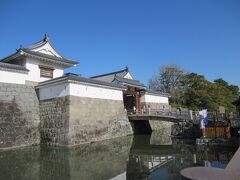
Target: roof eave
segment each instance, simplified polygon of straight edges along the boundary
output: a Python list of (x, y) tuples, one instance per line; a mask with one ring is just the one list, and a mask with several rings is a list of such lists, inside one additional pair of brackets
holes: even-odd
[(141, 89), (146, 89), (146, 87), (144, 86), (136, 85), (128, 83), (123, 82), (119, 82), (124, 85), (133, 87)]
[(41, 60), (54, 63), (57, 64), (59, 64), (66, 67), (71, 67), (77, 64), (79, 64), (79, 62), (75, 61), (67, 62), (63, 60), (57, 60), (45, 57), (43, 57), (35, 55), (25, 52), (24, 53), (26, 56), (35, 58)]
[[(95, 78), (107, 76), (116, 74), (121, 73), (125, 71), (126, 71), (126, 69), (122, 69), (124, 70), (121, 70), (113, 72), (108, 73), (95, 76), (89, 77), (91, 78)], [(128, 72), (128, 71), (127, 70), (127, 72)]]
[(1, 60), (0, 62), (7, 62), (11, 61), (11, 60), (21, 56), (22, 56), (24, 55), (20, 53), (22, 52), (18, 51), (2, 59)]
[[(145, 85), (140, 83), (139, 84), (133, 83), (128, 82), (130, 83), (122, 81), (121, 80), (121, 79), (120, 79), (117, 77), (114, 78), (116, 79), (113, 79), (124, 85), (128, 85), (129, 86), (138, 88), (142, 89), (146, 89), (146, 86)], [(136, 81), (134, 80), (130, 80), (134, 82)], [(125, 79), (126, 78), (122, 78), (122, 80)]]
[(68, 61), (64, 60), (57, 60), (46, 57), (43, 57), (31, 54), (22, 50), (18, 50), (17, 52), (10, 55), (2, 59), (0, 62), (8, 62), (21, 56), (26, 56), (31, 57), (42, 60), (51, 62), (62, 65), (63, 66), (67, 67), (71, 67), (76, 65), (80, 63), (78, 61), (66, 60)]
[(3, 66), (0, 65), (0, 69), (4, 71), (14, 72), (27, 74), (29, 71), (28, 69), (20, 68), (17, 67)]
[[(42, 87), (52, 86), (52, 85), (61, 83), (65, 82), (72, 83), (86, 84), (91, 86), (102, 87), (111, 89), (115, 89), (122, 90), (127, 89), (123, 86), (117, 85), (109, 83), (104, 83), (101, 81), (95, 80), (95, 82), (88, 82), (88, 78), (84, 78), (76, 76), (68, 75), (66, 76), (61, 77), (46, 81), (42, 82), (40, 82), (36, 88), (38, 89)], [(89, 80), (91, 80), (90, 78)]]

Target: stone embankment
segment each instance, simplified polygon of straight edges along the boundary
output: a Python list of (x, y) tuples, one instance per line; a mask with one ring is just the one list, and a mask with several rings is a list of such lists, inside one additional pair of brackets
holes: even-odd
[(62, 97), (48, 100), (40, 101), (41, 134), (41, 139), (42, 143), (52, 145), (64, 146), (65, 145), (69, 146), (87, 143), (101, 140), (124, 136), (132, 134), (132, 131), (130, 123), (128, 120), (127, 115), (124, 109), (122, 101), (109, 100), (89, 98), (71, 96)]
[(195, 120), (187, 119), (185, 120), (180, 121), (176, 123), (172, 126), (172, 128), (171, 135), (175, 137), (188, 138), (196, 138), (201, 136), (201, 130), (200, 132), (199, 122), (193, 121)]
[(29, 86), (3, 83), (0, 83), (0, 148), (7, 148), (18, 147), (36, 144), (39, 144), (40, 140), (39, 126), (40, 122), (39, 113), (39, 104), (37, 96), (34, 88)]

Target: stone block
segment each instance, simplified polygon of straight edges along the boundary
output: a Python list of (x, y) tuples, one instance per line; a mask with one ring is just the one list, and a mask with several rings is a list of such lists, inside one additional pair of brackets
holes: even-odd
[[(28, 91), (27, 95), (21, 91), (28, 88), (24, 85), (0, 83), (0, 115), (2, 122), (5, 122), (5, 124), (1, 123), (0, 138), (0, 148), (8, 148), (20, 146), (24, 146), (34, 144), (38, 144), (40, 141), (39, 129), (38, 128), (40, 122), (39, 118), (38, 101), (35, 91), (33, 88)], [(32, 110), (36, 112), (36, 114), (31, 114)], [(29, 99), (34, 100), (30, 103)], [(21, 100), (24, 99), (24, 101)]]
[(42, 137), (48, 136), (43, 143), (48, 144), (55, 144), (52, 142), (54, 134), (49, 132), (49, 128), (51, 132), (56, 132), (55, 134), (58, 138), (57, 145), (76, 145), (84, 143), (88, 143), (93, 141), (97, 141), (116, 137), (125, 136), (132, 133), (131, 127), (123, 107), (123, 102), (121, 101), (106, 100), (100, 99), (87, 98), (71, 96), (62, 97), (54, 99), (40, 102), (40, 118), (42, 122)]

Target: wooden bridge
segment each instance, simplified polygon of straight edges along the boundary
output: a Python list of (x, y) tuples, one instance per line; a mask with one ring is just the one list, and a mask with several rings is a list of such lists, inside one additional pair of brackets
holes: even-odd
[[(150, 109), (152, 110), (142, 111), (144, 110), (138, 111), (132, 111), (128, 112), (128, 117), (131, 122), (144, 122), (152, 120), (157, 121), (166, 121), (176, 123), (180, 123), (184, 121), (191, 125), (198, 125), (199, 123), (199, 114), (200, 113), (189, 110), (184, 110), (180, 111), (175, 109), (170, 110), (154, 109)], [(205, 129), (205, 133), (206, 137), (211, 138), (219, 137), (226, 138), (230, 138), (232, 130), (237, 131), (239, 130), (240, 126), (240, 114), (238, 113), (230, 113), (228, 114), (224, 113), (208, 112), (208, 122)], [(151, 131), (149, 130), (148, 132), (148, 128), (149, 124), (145, 123), (135, 129), (140, 129), (142, 133), (146, 133)], [(135, 123), (136, 125), (140, 123)], [(144, 130), (145, 128), (146, 132)]]
[[(163, 110), (164, 109), (148, 109), (150, 110), (142, 111), (144, 110), (136, 111), (129, 111), (127, 112), (129, 120), (132, 121), (154, 120), (166, 121), (175, 122), (180, 122), (184, 120), (191, 120), (195, 123), (199, 123), (199, 114), (197, 111), (185, 110), (180, 111), (176, 109), (170, 109), (172, 110), (167, 109)], [(229, 125), (234, 128), (239, 128), (240, 126), (240, 113), (232, 113), (228, 114), (224, 113), (208, 112), (208, 124), (214, 124), (214, 126), (219, 126), (217, 127), (225, 126)]]
[(156, 120), (174, 122), (178, 122), (183, 120), (190, 119), (192, 118), (191, 113), (191, 111), (180, 111), (176, 109), (169, 110), (157, 109), (149, 109), (146, 111), (142, 111), (144, 110), (138, 111), (128, 111), (128, 117), (130, 121), (134, 121), (151, 120)]

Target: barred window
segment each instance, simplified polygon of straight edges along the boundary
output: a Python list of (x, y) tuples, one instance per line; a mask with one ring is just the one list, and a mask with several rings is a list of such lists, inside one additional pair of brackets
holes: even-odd
[(47, 67), (39, 66), (40, 70), (40, 77), (53, 78), (53, 70), (55, 69)]

